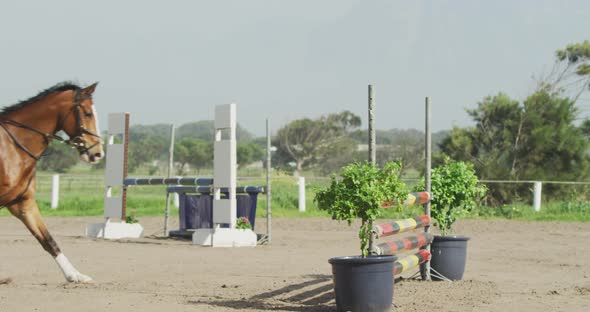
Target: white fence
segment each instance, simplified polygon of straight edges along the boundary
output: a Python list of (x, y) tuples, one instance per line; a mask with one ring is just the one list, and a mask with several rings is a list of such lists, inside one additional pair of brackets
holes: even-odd
[(73, 175), (65, 174), (61, 175), (41, 174), (37, 174), (37, 190), (36, 195), (38, 199), (51, 200), (51, 207), (55, 209), (59, 206), (60, 193), (67, 192), (74, 192), (98, 194), (104, 194), (104, 177), (101, 175)]
[(542, 206), (542, 192), (543, 184), (567, 185), (574, 186), (585, 186), (590, 185), (590, 182), (563, 181), (541, 181), (525, 180), (521, 181), (503, 180), (480, 180), (481, 183), (486, 184), (527, 184), (531, 185), (531, 192), (530, 196), (533, 207), (536, 212), (540, 211)]
[[(103, 194), (105, 190), (104, 175), (87, 175), (65, 174), (60, 175), (42, 174), (38, 174), (37, 179), (37, 197), (46, 200), (51, 201), (51, 207), (56, 209), (59, 205), (59, 199), (60, 193), (69, 192), (77, 192), (91, 194)], [(480, 180), (485, 184), (527, 184), (531, 186), (530, 201), (533, 207), (536, 211), (540, 211), (542, 207), (542, 194), (543, 184), (557, 184), (577, 186), (582, 186), (586, 185), (590, 186), (590, 182), (547, 181), (520, 181), (498, 180)], [(317, 184), (328, 184), (330, 179), (325, 177), (309, 177), (300, 179), (290, 176), (272, 177), (272, 181), (287, 180), (297, 186), (299, 196), (299, 211), (306, 211), (305, 203), (306, 199), (305, 194), (306, 186), (312, 183)], [(242, 183), (248, 183), (248, 181), (261, 181), (262, 177), (242, 177), (237, 179)], [(417, 180), (410, 180), (406, 181), (414, 184)]]

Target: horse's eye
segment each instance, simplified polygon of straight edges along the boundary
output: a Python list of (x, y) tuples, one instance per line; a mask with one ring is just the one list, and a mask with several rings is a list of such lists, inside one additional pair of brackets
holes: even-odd
[(88, 119), (92, 118), (93, 114), (90, 112), (84, 112), (84, 117)]

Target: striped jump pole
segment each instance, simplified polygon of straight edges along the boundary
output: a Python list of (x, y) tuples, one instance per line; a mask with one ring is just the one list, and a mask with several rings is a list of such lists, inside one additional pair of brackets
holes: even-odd
[(394, 276), (401, 274), (409, 269), (417, 266), (424, 263), (430, 259), (431, 255), (427, 250), (420, 250), (416, 253), (408, 256), (397, 260), (394, 264), (394, 268), (393, 273)]
[[(402, 206), (406, 206), (421, 205), (428, 203), (431, 199), (430, 193), (428, 192), (412, 192), (414, 193), (409, 193), (407, 197), (401, 204)], [(389, 208), (395, 206), (397, 203), (395, 199), (394, 200), (388, 201), (382, 203), (382, 208)]]
[[(211, 193), (214, 191), (212, 186), (191, 186), (173, 185), (167, 187), (167, 191), (171, 193)], [(259, 186), (240, 186), (236, 188), (236, 193), (264, 193), (264, 188)], [(223, 193), (229, 193), (229, 188), (223, 188), (219, 189)]]
[(433, 241), (434, 237), (431, 233), (421, 233), (413, 236), (409, 236), (396, 241), (393, 241), (381, 243), (375, 246), (373, 250), (371, 250), (371, 255), (394, 255), (400, 252), (423, 247), (429, 244)]
[[(433, 234), (427, 233), (419, 233), (412, 236), (408, 236), (395, 241), (384, 242), (372, 246), (370, 251), (372, 255), (394, 255), (400, 252), (421, 248), (416, 253), (397, 260), (394, 264), (393, 276), (397, 275), (424, 263), (430, 259), (430, 252), (422, 248), (430, 245), (434, 238)], [(372, 230), (372, 237), (373, 241), (385, 237), (409, 231), (430, 225), (431, 221), (430, 216), (425, 215), (412, 218), (397, 220), (390, 223), (375, 225)]]
[(404, 219), (395, 221), (391, 223), (380, 224), (373, 227), (372, 232), (376, 239), (408, 231), (414, 230), (414, 229), (426, 226), (430, 224), (431, 220), (428, 216), (424, 215), (412, 218)]
[(124, 179), (124, 185), (129, 186), (162, 185), (185, 185), (192, 186), (196, 185), (201, 186), (208, 186), (213, 185), (213, 178), (202, 178), (180, 177), (174, 178), (128, 178)]

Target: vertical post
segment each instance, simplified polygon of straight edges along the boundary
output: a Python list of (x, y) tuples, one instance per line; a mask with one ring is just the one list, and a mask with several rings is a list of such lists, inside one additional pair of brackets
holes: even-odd
[(269, 120), (267, 117), (266, 122), (267, 149), (266, 162), (266, 200), (267, 218), (266, 223), (267, 221), (267, 241), (269, 245), (271, 242), (271, 221), (272, 217), (271, 208), (271, 169), (272, 171), (271, 162), (272, 156), (271, 141), (270, 118)]
[[(125, 112), (125, 118), (124, 135), (123, 133), (124, 139), (124, 149), (123, 147), (124, 152), (123, 157), (124, 161), (123, 166), (123, 180), (128, 177), (128, 160), (129, 140), (129, 136), (130, 114)], [(127, 186), (123, 184), (122, 193), (122, 199), (121, 220), (126, 222), (127, 198)]]
[(52, 191), (51, 208), (55, 210), (58, 206), (59, 198), (59, 182), (60, 178), (58, 174), (56, 174), (52, 176)]
[(298, 201), (299, 207), (299, 212), (305, 212), (306, 210), (306, 203), (305, 184), (305, 177), (301, 177), (301, 175), (298, 179), (299, 193), (299, 203)]
[(375, 90), (373, 85), (368, 85), (368, 127), (369, 137), (368, 144), (369, 158), (369, 162), (376, 164), (376, 134), (374, 124), (375, 123), (374, 118), (375, 94)]
[[(430, 125), (431, 119), (430, 98), (426, 96), (425, 101), (425, 191), (431, 194), (431, 129)], [(430, 273), (430, 261), (426, 261), (425, 263), (420, 266), (421, 276), (423, 280), (431, 280)], [(424, 212), (430, 219), (431, 215), (431, 205), (429, 200), (424, 206)], [(424, 233), (430, 233), (430, 226), (424, 226)], [(428, 245), (423, 248), (430, 252), (430, 245)]]
[[(170, 124), (170, 140), (168, 164), (168, 168), (167, 177), (170, 178), (173, 171), (173, 159), (174, 149), (175, 131), (174, 124)], [(170, 194), (167, 190), (166, 195), (165, 213), (164, 232), (164, 236), (169, 236), (168, 229), (169, 220), (170, 202)]]
[[(375, 90), (373, 85), (368, 85), (368, 136), (369, 134), (368, 142), (369, 162), (376, 165), (376, 133), (374, 125), (375, 123), (374, 117), (375, 101)], [(369, 250), (374, 250), (374, 237), (372, 234), (369, 240)], [(365, 222), (363, 219), (363, 226)]]
[[(126, 180), (128, 173), (129, 122), (130, 118), (130, 113), (112, 113), (108, 115), (108, 128), (105, 143), (106, 151), (105, 176), (104, 211), (103, 215), (104, 219), (104, 223), (88, 224), (86, 228), (86, 236), (91, 237), (107, 239), (133, 238), (137, 238), (141, 236), (143, 232), (143, 227), (138, 224), (127, 224), (126, 215), (126, 207), (127, 185), (131, 183)], [(111, 219), (119, 219), (123, 222), (117, 223), (112, 223)]]
[(180, 204), (179, 195), (178, 193), (173, 193), (173, 203), (176, 208), (180, 208)]
[[(124, 181), (128, 173), (128, 154), (129, 122), (129, 113), (115, 113), (108, 116), (109, 123), (106, 144), (106, 154), (104, 213), (105, 224), (109, 222), (113, 218), (119, 219), (125, 221), (126, 194), (127, 188)], [(113, 188), (122, 190), (113, 197)]]
[(542, 188), (542, 182), (538, 181), (537, 181), (535, 182), (534, 183), (534, 210), (538, 213), (541, 209)]
[(173, 170), (174, 159), (174, 155), (175, 135), (175, 129), (174, 124), (170, 124), (170, 140), (168, 164), (168, 172), (167, 177), (170, 178), (172, 174)]
[(168, 228), (169, 220), (170, 202), (170, 191), (169, 193), (167, 190), (166, 195), (165, 213), (164, 228), (163, 233), (165, 237), (168, 237), (169, 235)]
[[(215, 106), (215, 132), (214, 155), (214, 168), (213, 191), (214, 198), (213, 205), (213, 213), (214, 233), (220, 228), (220, 224), (229, 224), (230, 229), (234, 229), (236, 224), (236, 188), (237, 164), (236, 141), (236, 125), (237, 109), (235, 104)], [(229, 193), (227, 198), (221, 198), (221, 188), (227, 188)], [(212, 243), (216, 240), (212, 238)]]

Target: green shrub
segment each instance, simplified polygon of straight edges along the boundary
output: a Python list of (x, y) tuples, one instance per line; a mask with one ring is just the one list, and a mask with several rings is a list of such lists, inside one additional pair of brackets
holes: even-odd
[(327, 211), (334, 220), (346, 220), (350, 226), (353, 220), (360, 218), (362, 222), (359, 234), (361, 252), (363, 256), (367, 256), (370, 248), (369, 244), (370, 240), (373, 221), (383, 214), (382, 203), (386, 201), (402, 202), (396, 199), (407, 198), (407, 191), (405, 185), (398, 177), (401, 167), (399, 163), (395, 162), (387, 163), (382, 169), (375, 165), (368, 162), (352, 163), (343, 168), (338, 179), (333, 175), (329, 186), (317, 192), (314, 200), (317, 202), (319, 209)]
[[(453, 231), (452, 226), (458, 218), (467, 216), (476, 204), (477, 200), (485, 195), (486, 191), (486, 187), (479, 183), (472, 164), (461, 162), (453, 161), (446, 157), (444, 163), (432, 170), (431, 179), (431, 216), (435, 220), (435, 224), (444, 236)], [(419, 191), (424, 190), (424, 177), (416, 186), (414, 190)]]

